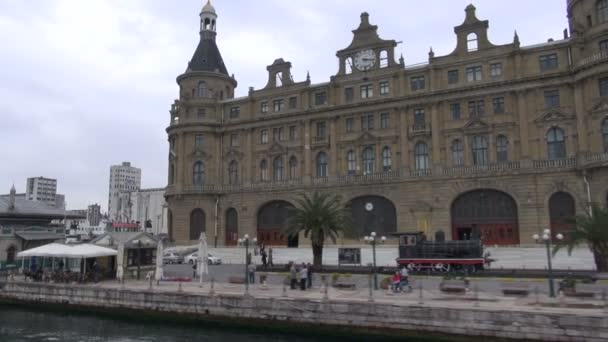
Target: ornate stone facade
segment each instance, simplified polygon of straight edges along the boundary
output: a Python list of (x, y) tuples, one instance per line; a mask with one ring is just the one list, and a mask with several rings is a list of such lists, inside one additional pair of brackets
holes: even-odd
[(512, 42), (496, 46), (488, 38), (488, 21), (479, 20), (471, 4), (465, 10), (465, 22), (455, 27), (456, 47), (452, 53), (438, 57), (430, 50), (428, 64), (408, 66), (394, 55), (396, 41), (381, 39), (365, 12), (349, 46), (337, 52), (339, 71), (325, 84), (311, 84), (310, 79), (294, 82), (290, 72), (291, 64), (279, 58), (268, 66), (268, 84), (261, 90), (250, 89), (247, 97), (233, 98), (236, 80), (229, 75), (215, 43), (215, 9), (208, 3), (201, 13), (201, 42), (185, 73), (177, 77), (181, 97), (170, 107), (171, 122), (167, 130), (170, 144), (167, 197), (169, 208), (169, 232), (175, 240), (184, 241), (204, 229), (219, 245), (234, 244), (237, 236), (249, 233), (269, 244), (299, 244), (281, 235), (282, 219), (260, 213), (272, 206), (280, 218), (299, 192), (326, 191), (341, 193), (357, 220), (356, 238), (372, 230), (388, 234), (394, 231), (424, 231), (430, 237), (440, 230), (453, 239), (466, 239), (479, 233), (488, 244), (516, 244), (532, 242), (531, 234), (550, 226), (557, 230), (567, 229), (564, 218), (586, 211), (590, 202), (608, 202), (608, 0), (569, 0), (568, 7), (570, 30), (563, 39), (530, 46), (521, 46), (516, 32)]

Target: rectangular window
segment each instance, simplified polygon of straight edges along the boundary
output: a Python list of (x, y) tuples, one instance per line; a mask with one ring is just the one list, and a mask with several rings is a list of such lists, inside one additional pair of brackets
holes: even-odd
[(235, 147), (239, 146), (239, 139), (238, 134), (231, 134), (230, 137), (230, 145), (231, 147)]
[(459, 120), (461, 117), (461, 110), (460, 103), (454, 103), (450, 104), (451, 119), (454, 120)]
[(325, 140), (327, 136), (326, 126), (326, 122), (322, 121), (323, 122), (317, 122), (316, 126), (317, 132), (316, 136), (318, 140)]
[(555, 108), (560, 106), (559, 90), (555, 89), (556, 90), (550, 90), (544, 91), (545, 105), (546, 108)]
[(236, 106), (237, 107), (231, 107), (230, 112), (230, 117), (231, 119), (238, 118), (240, 114), (240, 107)]
[(268, 103), (264, 101), (264, 102), (261, 103), (261, 113), (267, 113), (268, 111)]
[(467, 82), (478, 81), (482, 80), (482, 67), (480, 66), (473, 66), (475, 67), (470, 67), (466, 69), (467, 78)]
[(198, 147), (202, 147), (204, 142), (204, 138), (203, 134), (196, 134), (195, 137), (195, 146)]
[(389, 82), (387, 81), (382, 81), (384, 82), (380, 82), (379, 86), (380, 90), (380, 95), (385, 95), (389, 94), (389, 90), (390, 90), (389, 86)]
[(370, 113), (368, 114), (363, 114), (361, 117), (361, 129), (364, 130), (369, 130), (374, 129), (374, 115)]
[(599, 42), (599, 48), (600, 52), (607, 53), (608, 51), (608, 38), (607, 40), (603, 40)]
[(294, 141), (296, 138), (296, 126), (290, 126), (289, 129), (289, 139), (290, 141)]
[(476, 101), (469, 101), (468, 103), (469, 117), (480, 117), (484, 115), (485, 113), (485, 105), (484, 100), (478, 100)]
[(423, 76), (418, 76), (414, 77), (411, 77), (410, 80), (411, 86), (411, 90), (414, 91), (423, 90), (425, 87), (425, 77)]
[(199, 119), (203, 119), (205, 118), (206, 110), (203, 108), (198, 108), (197, 111), (197, 118)]
[(426, 120), (425, 119), (425, 113), (424, 109), (420, 108), (414, 110), (414, 126), (421, 128), (423, 128), (425, 125)]
[(603, 96), (608, 96), (608, 78), (603, 78), (599, 80), (599, 90), (600, 96), (605, 97)]
[(454, 84), (458, 83), (459, 79), (459, 75), (458, 70), (449, 70), (448, 73), (448, 84)]
[(493, 98), (493, 105), (494, 113), (497, 114), (504, 114), (505, 110), (505, 106), (504, 97), (495, 97), (497, 98)]
[(268, 130), (266, 129), (262, 129), (260, 133), (260, 143), (263, 144), (267, 144), (268, 142)]
[(349, 87), (344, 89), (344, 93), (345, 101), (346, 103), (350, 103), (353, 101), (354, 97), (354, 89), (351, 87)]
[(554, 54), (543, 55), (539, 57), (540, 71), (545, 71), (555, 69), (558, 67), (558, 58), (556, 53), (552, 53)]
[(388, 113), (381, 113), (381, 129), (385, 129), (389, 128), (390, 124), (390, 114)]
[(279, 112), (283, 110), (284, 108), (284, 100), (282, 99), (277, 99), (279, 100), (274, 100), (273, 103), (274, 112)]
[(494, 63), (490, 65), (490, 76), (493, 78), (497, 78), (502, 77), (503, 72), (502, 63)]
[(297, 97), (290, 97), (289, 100), (289, 109), (296, 109), (297, 105)]
[(347, 133), (355, 131), (354, 130), (354, 118), (350, 117), (345, 119), (345, 130)]
[(360, 95), (362, 99), (370, 98), (373, 97), (373, 86), (371, 85), (364, 85), (360, 87)]
[(327, 93), (325, 92), (318, 92), (316, 93), (315, 94), (315, 105), (323, 105), (327, 104)]

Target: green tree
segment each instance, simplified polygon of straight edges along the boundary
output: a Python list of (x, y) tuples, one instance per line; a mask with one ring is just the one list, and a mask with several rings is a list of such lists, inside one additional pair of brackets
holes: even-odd
[(591, 214), (579, 215), (573, 221), (575, 224), (573, 230), (567, 233), (564, 240), (555, 245), (553, 252), (554, 256), (561, 248), (567, 248), (569, 254), (572, 252), (573, 248), (581, 244), (586, 244), (592, 253), (596, 266), (598, 272), (608, 272), (608, 209), (604, 209), (597, 205), (593, 205), (591, 209)]
[(340, 233), (344, 233), (350, 231), (351, 227), (350, 212), (343, 207), (340, 195), (326, 193), (314, 192), (311, 197), (305, 194), (300, 194), (296, 200), (296, 207), (290, 210), (285, 233), (291, 237), (297, 236), (300, 232), (304, 232), (304, 236), (311, 240), (313, 254), (313, 265), (319, 268), (322, 264), (322, 258), (324, 243), (326, 239), (330, 238), (334, 244)]

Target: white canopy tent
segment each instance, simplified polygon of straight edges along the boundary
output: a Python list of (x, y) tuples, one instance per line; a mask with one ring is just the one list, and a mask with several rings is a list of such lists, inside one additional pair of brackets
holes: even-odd
[(116, 250), (91, 244), (71, 245), (65, 245), (57, 243), (53, 243), (46, 245), (20, 252), (17, 255), (17, 257), (25, 258), (26, 257), (44, 257), (67, 258), (90, 258), (112, 256), (116, 256), (117, 252)]

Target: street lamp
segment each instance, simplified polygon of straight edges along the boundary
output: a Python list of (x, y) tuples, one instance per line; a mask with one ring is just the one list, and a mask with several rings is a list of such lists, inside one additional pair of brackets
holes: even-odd
[(382, 236), (378, 239), (376, 232), (371, 232), (369, 236), (365, 236), (364, 238), (365, 242), (371, 245), (372, 246), (373, 256), (373, 266), (372, 271), (374, 278), (374, 289), (378, 291), (378, 285), (376, 267), (376, 246), (379, 242), (383, 244), (386, 240), (386, 236)]
[(249, 236), (250, 235), (246, 234), (242, 237), (244, 238), (239, 238), (238, 241), (239, 245), (244, 245), (246, 253), (245, 254), (245, 279), (246, 293), (248, 293), (249, 285), (248, 269), (249, 261), (249, 255), (248, 250), (250, 242), (254, 245), (257, 243), (257, 238), (252, 238), (251, 240)]
[[(544, 229), (542, 236), (539, 236), (539, 234), (535, 234), (532, 236), (535, 241), (538, 242), (542, 239), (545, 244), (547, 253), (548, 265), (548, 278), (550, 294), (550, 297), (555, 297), (555, 292), (552, 273), (551, 252), (551, 246), (552, 242), (550, 229)], [(555, 236), (557, 240), (563, 240), (564, 236), (560, 233)]]

